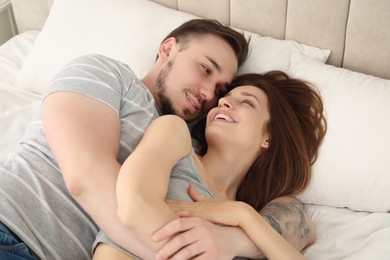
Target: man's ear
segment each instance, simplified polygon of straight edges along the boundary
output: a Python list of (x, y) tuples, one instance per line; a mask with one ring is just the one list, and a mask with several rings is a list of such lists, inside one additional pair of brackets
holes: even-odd
[(161, 43), (159, 48), (158, 51), (159, 58), (163, 60), (164, 61), (168, 58), (172, 50), (176, 44), (176, 39), (173, 37), (169, 37)]

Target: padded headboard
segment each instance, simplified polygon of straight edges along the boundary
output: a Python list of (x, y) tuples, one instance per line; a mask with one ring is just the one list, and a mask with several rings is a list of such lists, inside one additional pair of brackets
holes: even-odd
[[(328, 63), (337, 66), (385, 78), (390, 80), (390, 0), (384, 0), (256, 0), (151, 0), (171, 8), (190, 13), (206, 18), (213, 18), (237, 28), (254, 32), (264, 36), (269, 36), (280, 39), (290, 39), (313, 46), (332, 50)], [(50, 10), (53, 0), (12, 0), (13, 8), (17, 25), (19, 32), (33, 29), (37, 30), (41, 29)]]

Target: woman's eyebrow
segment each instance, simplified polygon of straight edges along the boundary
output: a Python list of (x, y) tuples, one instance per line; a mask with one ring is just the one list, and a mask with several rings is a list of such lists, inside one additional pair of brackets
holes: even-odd
[(259, 104), (260, 102), (257, 96), (251, 93), (247, 92), (242, 92), (241, 95), (246, 96), (253, 97)]

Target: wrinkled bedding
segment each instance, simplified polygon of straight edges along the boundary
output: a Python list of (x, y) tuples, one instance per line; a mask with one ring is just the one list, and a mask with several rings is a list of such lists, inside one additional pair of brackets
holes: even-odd
[(23, 134), (26, 127), (32, 115), (32, 106), (41, 100), (43, 96), (16, 87), (16, 79), (26, 57), (38, 33), (37, 31), (30, 31), (16, 36), (7, 42), (0, 46), (0, 127), (1, 131), (0, 142), (0, 159), (5, 157), (8, 153), (17, 149), (18, 141)]

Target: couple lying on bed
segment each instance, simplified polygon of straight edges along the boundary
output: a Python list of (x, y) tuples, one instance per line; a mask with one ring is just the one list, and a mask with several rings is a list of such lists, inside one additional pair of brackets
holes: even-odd
[[(326, 128), (320, 98), (311, 87), (280, 72), (273, 72), (265, 75), (249, 74), (234, 78), (238, 66), (242, 64), (248, 52), (247, 42), (242, 35), (212, 20), (192, 20), (173, 31), (160, 45), (157, 60), (148, 74), (140, 81), (127, 66), (122, 63), (100, 55), (87, 55), (76, 59), (64, 67), (52, 81), (45, 99), (32, 120), (23, 138), (18, 152), (9, 156), (1, 165), (1, 197), (0, 232), (2, 245), (14, 246), (0, 252), (0, 256), (12, 258), (90, 259), (92, 247), (95, 259), (111, 257), (125, 258), (132, 254), (143, 259), (172, 257), (179, 259), (195, 257), (214, 259), (224, 259), (239, 256), (254, 258), (266, 257), (281, 259), (284, 255), (300, 257), (298, 251), (314, 241), (314, 229), (301, 204), (293, 197), (305, 188), (309, 180), (311, 164), (315, 159)], [(211, 109), (210, 113), (191, 128), (200, 145), (195, 154), (186, 122), (203, 117)], [(199, 202), (193, 203), (176, 202), (193, 199)], [(177, 201), (166, 201), (166, 196)], [(225, 97), (217, 99), (231, 89)]]

